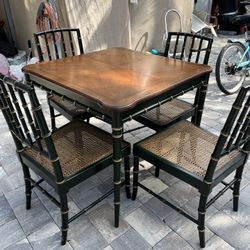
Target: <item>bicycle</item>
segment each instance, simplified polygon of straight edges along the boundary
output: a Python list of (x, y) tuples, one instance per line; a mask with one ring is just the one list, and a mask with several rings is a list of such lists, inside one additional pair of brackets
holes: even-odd
[(217, 84), (220, 90), (227, 95), (232, 94), (238, 91), (243, 84), (247, 76), (249, 76), (248, 70), (250, 69), (250, 40), (248, 37), (247, 25), (244, 25), (245, 33), (245, 44), (239, 41), (228, 40), (228, 44), (224, 46), (219, 54), (216, 62), (215, 73)]

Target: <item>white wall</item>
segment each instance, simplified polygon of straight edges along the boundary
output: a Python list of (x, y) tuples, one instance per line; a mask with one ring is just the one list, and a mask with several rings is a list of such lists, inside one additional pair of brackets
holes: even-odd
[[(161, 47), (162, 40), (165, 29), (164, 26), (164, 17), (167, 10), (171, 9), (175, 9), (179, 11), (183, 17), (184, 31), (190, 32), (191, 22), (191, 17), (193, 9), (194, 0), (138, 0), (132, 2), (138, 2), (138, 4), (134, 3), (131, 4), (131, 23), (132, 45), (133, 49), (137, 48), (139, 50), (146, 50), (154, 48), (159, 50)], [(171, 31), (179, 31), (177, 24), (178, 19), (173, 17), (169, 26), (171, 27)]]
[(113, 47), (130, 47), (130, 21), (128, 0), (73, 0), (61, 0), (57, 2), (60, 19), (60, 22), (63, 26), (76, 27), (80, 28), (83, 39), (84, 47), (86, 52), (108, 48)]
[(16, 33), (17, 45), (19, 49), (27, 50), (28, 44), (27, 46), (27, 42), (29, 39), (33, 39), (33, 34), (36, 30), (36, 18), (37, 10), (39, 5), (42, 0), (9, 0), (11, 10), (14, 24)]
[[(184, 22), (184, 31), (190, 31), (191, 17), (193, 9), (193, 0), (133, 0), (134, 3), (138, 1), (138, 5), (134, 4), (129, 4), (130, 0), (57, 0), (60, 22), (62, 27), (78, 27), (81, 31), (86, 52), (113, 47), (126, 47), (134, 49), (142, 37), (141, 43), (146, 39), (144, 49), (156, 48), (160, 49), (164, 28), (164, 16), (166, 11), (171, 8), (175, 8), (181, 12)], [(9, 0), (16, 32), (17, 40), (17, 45), (19, 49), (27, 49), (27, 40), (33, 38), (33, 34), (36, 30), (36, 18), (38, 6), (42, 0)], [(175, 21), (170, 25), (175, 29)], [(143, 46), (138, 46), (140, 50)]]

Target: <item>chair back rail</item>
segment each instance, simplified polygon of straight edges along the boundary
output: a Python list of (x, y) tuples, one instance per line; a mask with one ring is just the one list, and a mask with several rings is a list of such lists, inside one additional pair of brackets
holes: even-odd
[[(42, 32), (38, 32), (34, 34), (35, 42), (36, 45), (39, 58), (40, 61), (59, 59), (63, 57), (73, 56), (77, 55), (77, 51), (78, 49), (80, 55), (84, 53), (80, 31), (79, 29), (62, 28), (60, 29), (56, 29), (44, 31)], [(47, 52), (47, 57), (46, 54), (42, 52), (42, 47), (43, 39), (45, 44)], [(60, 46), (57, 45), (60, 44)]]
[(221, 132), (210, 160), (206, 174), (204, 179), (208, 182), (211, 182), (218, 162), (220, 158), (227, 154), (228, 154), (234, 150), (239, 150), (246, 153), (249, 151), (250, 143), (250, 128), (249, 130), (250, 122), (249, 124), (250, 118), (249, 106), (250, 104), (250, 86), (246, 87), (242, 87), (236, 99), (233, 104), (230, 112), (223, 128)]
[[(165, 49), (164, 56), (184, 60), (190, 62), (205, 64), (208, 64), (208, 62), (211, 50), (213, 39), (198, 34), (194, 34), (181, 32), (169, 32), (168, 35)], [(174, 48), (172, 50), (172, 44), (174, 44)]]
[(231, 151), (231, 150), (233, 146), (238, 147), (242, 145), (247, 137), (248, 132), (246, 131), (249, 125), (249, 119), (250, 114), (248, 111), (250, 103), (250, 95), (244, 105), (244, 106), (236, 124), (231, 135), (229, 140), (225, 149), (225, 151)]
[[(53, 167), (57, 182), (64, 180), (59, 160), (50, 131), (48, 128), (47, 124), (33, 86), (24, 84), (13, 80), (7, 77), (0, 76), (0, 106), (9, 128), (17, 148), (17, 152), (23, 151), (25, 147), (29, 147), (33, 150), (38, 151), (44, 156), (49, 159)], [(43, 148), (41, 141), (44, 141)], [(29, 102), (26, 101), (27, 98)], [(21, 102), (21, 105), (18, 103)]]
[[(30, 133), (26, 124), (23, 114), (19, 108), (20, 108), (19, 104), (12, 88), (12, 87), (14, 87), (9, 85), (9, 81), (5, 80), (4, 80), (0, 82), (1, 88), (0, 97), (1, 95), (2, 109), (5, 110), (5, 111), (10, 124), (12, 125), (11, 128), (12, 135), (13, 135), (22, 143), (26, 145), (32, 146), (33, 144), (32, 139), (31, 141)], [(8, 91), (6, 87), (6, 85), (7, 85), (10, 90), (11, 88), (10, 94), (11, 92), (11, 98)], [(8, 83), (5, 85), (4, 82)], [(12, 96), (12, 101), (11, 99)]]
[[(33, 144), (29, 129), (28, 128), (26, 124), (24, 116), (19, 105), (18, 100), (12, 87), (13, 86), (7, 85), (8, 89), (14, 104), (15, 108), (17, 112), (17, 114), (21, 123), (25, 134), (29, 145), (31, 145)], [(6, 92), (3, 94), (7, 94), (7, 92), (4, 86), (2, 86), (3, 92)], [(23, 94), (20, 90), (19, 96), (21, 96)], [(12, 109), (13, 110), (14, 110), (13, 106)], [(22, 104), (23, 106), (25, 105), (23, 104)], [(34, 131), (36, 132), (35, 129)]]

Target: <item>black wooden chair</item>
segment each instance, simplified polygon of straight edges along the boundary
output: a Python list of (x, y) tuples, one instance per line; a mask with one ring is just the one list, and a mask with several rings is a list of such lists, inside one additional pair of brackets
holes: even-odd
[[(32, 188), (37, 187), (55, 203), (61, 209), (62, 229), (62, 244), (66, 244), (67, 236), (68, 224), (112, 193), (112, 189), (104, 195), (72, 217), (68, 219), (68, 209), (67, 194), (70, 189), (79, 183), (90, 177), (111, 164), (113, 155), (112, 136), (96, 127), (79, 119), (74, 120), (59, 128), (53, 132), (50, 132), (47, 125), (40, 105), (36, 95), (34, 87), (0, 76), (0, 106), (9, 128), (17, 148), (17, 153), (22, 166), (25, 181), (26, 195), (26, 209), (30, 209), (31, 205), (31, 192)], [(59, 197), (59, 201), (54, 198), (44, 189), (40, 185), (44, 180), (54, 188)], [(122, 143), (122, 153), (123, 157), (128, 156), (130, 152), (130, 144), (124, 141)], [(28, 169), (32, 169), (41, 179), (37, 181), (33, 180)], [(125, 173), (129, 168), (128, 161), (125, 161)], [(115, 213), (115, 219), (117, 222), (119, 214)], [(129, 179), (125, 177), (125, 183)]]
[[(189, 33), (175, 32), (169, 32), (166, 43), (165, 51), (163, 56), (178, 59), (185, 61), (204, 64), (208, 63), (213, 40), (210, 38), (196, 34)], [(134, 118), (137, 121), (152, 129), (157, 131), (174, 123), (180, 120), (188, 118), (195, 115), (197, 106), (198, 97), (200, 90), (198, 87), (195, 100), (193, 104), (187, 102), (177, 98), (165, 103), (160, 106), (155, 108), (148, 111), (142, 115)], [(173, 72), (174, 75), (178, 72)]]
[[(233, 189), (233, 210), (237, 212), (238, 208), (240, 183), (244, 166), (247, 161), (250, 148), (250, 114), (249, 110), (250, 100), (250, 87), (243, 87), (240, 91), (233, 105), (229, 115), (219, 136), (217, 136), (199, 127), (188, 121), (183, 120), (134, 145), (134, 178), (132, 199), (136, 198), (138, 186), (147, 191), (197, 224), (199, 233), (201, 247), (205, 247), (205, 217), (206, 209), (220, 197), (226, 190)], [(140, 183), (138, 183), (138, 171), (139, 157), (144, 159), (149, 162), (158, 166), (163, 170), (178, 178), (196, 188), (200, 193), (200, 200), (198, 210), (198, 219), (192, 217), (182, 209), (178, 208), (149, 189)], [(215, 186), (220, 183), (226, 186), (208, 202), (208, 197)], [(229, 175), (235, 171), (235, 176), (233, 180), (227, 183), (223, 180)]]
[[(42, 32), (38, 32), (34, 34), (35, 42), (40, 62), (44, 61), (48, 61), (55, 60), (65, 57), (78, 55), (84, 53), (80, 31), (79, 29), (62, 28), (60, 29), (49, 30)], [(62, 99), (54, 93), (48, 94), (48, 102), (50, 110), (51, 124), (53, 131), (56, 127), (55, 118), (61, 114), (67, 118), (67, 119), (72, 120), (77, 117), (78, 117), (84, 120), (87, 119), (88, 121), (91, 116), (85, 109), (81, 109), (77, 108), (71, 103)], [(56, 115), (54, 109), (56, 109), (60, 114)], [(64, 74), (64, 72), (60, 72), (60, 74)]]
[[(201, 87), (199, 87), (196, 92), (195, 98), (193, 104), (180, 99), (176, 98), (148, 111), (142, 115), (134, 118), (135, 120), (152, 129), (158, 131), (171, 125), (181, 120), (187, 119), (191, 117), (192, 122), (199, 125), (201, 121), (197, 121), (195, 116), (198, 110), (197, 102), (199, 101), (199, 97), (201, 92)], [(201, 35), (189, 33), (177, 32), (169, 32), (166, 43), (165, 51), (163, 56), (190, 62), (204, 64), (208, 64), (210, 54), (213, 41), (212, 39)], [(158, 166), (156, 166), (155, 171), (155, 176), (159, 177), (160, 170)], [(174, 75), (177, 72), (173, 72)]]

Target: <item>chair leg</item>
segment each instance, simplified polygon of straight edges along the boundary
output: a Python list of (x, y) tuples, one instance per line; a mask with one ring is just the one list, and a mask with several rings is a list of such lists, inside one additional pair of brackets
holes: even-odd
[(139, 166), (139, 158), (138, 156), (134, 156), (134, 161), (133, 176), (133, 187), (132, 200), (135, 200), (137, 195), (138, 187), (138, 182)]
[(22, 162), (23, 174), (24, 174), (25, 186), (26, 202), (26, 208), (28, 211), (31, 207), (31, 193), (32, 195), (31, 186), (31, 182), (28, 180), (31, 178), (30, 175), (29, 168), (25, 165)]
[(157, 177), (159, 177), (160, 169), (158, 166), (155, 166), (155, 177), (159, 178)]
[(234, 211), (238, 211), (239, 197), (239, 193), (241, 180), (244, 167), (244, 165), (240, 167), (236, 170), (235, 177), (236, 181), (237, 180), (234, 185), (233, 194), (233, 209)]
[(203, 248), (205, 247), (205, 222), (206, 204), (208, 196), (201, 194), (200, 199), (198, 211), (198, 229), (199, 233), (200, 247)]
[(51, 121), (51, 126), (53, 132), (56, 128), (55, 119), (55, 113), (54, 108), (49, 105), (49, 109)]
[(125, 178), (125, 183), (126, 195), (129, 200), (131, 198), (130, 185), (130, 167), (129, 160), (130, 162), (129, 156), (125, 156), (127, 157), (124, 157), (124, 162)]
[(62, 222), (61, 231), (62, 232), (61, 237), (61, 244), (64, 245), (65, 245), (67, 240), (68, 224), (68, 210), (67, 195), (65, 194), (61, 194), (60, 196), (61, 212), (61, 218)]

